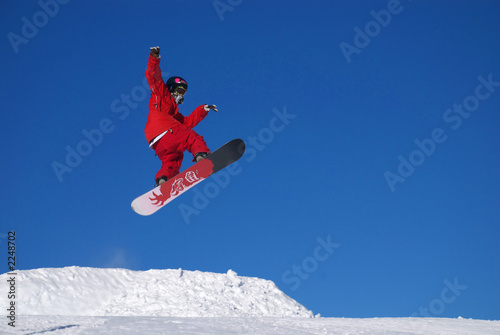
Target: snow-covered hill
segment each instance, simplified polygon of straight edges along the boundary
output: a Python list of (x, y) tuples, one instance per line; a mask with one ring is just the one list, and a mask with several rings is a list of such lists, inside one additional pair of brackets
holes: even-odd
[[(8, 298), (7, 294), (0, 295), (0, 305), (5, 312), (0, 323), (0, 334), (77, 334), (100, 335), (109, 334), (124, 335), (149, 334), (283, 334), (291, 335), (306, 334), (335, 334), (352, 335), (356, 334), (385, 335), (417, 334), (426, 335), (493, 335), (500, 334), (500, 321), (491, 321), (456, 319), (416, 318), (376, 318), (372, 319), (314, 318), (312, 312), (281, 292), (271, 281), (255, 278), (238, 276), (231, 269), (225, 274), (206, 273), (197, 271), (166, 270), (133, 271), (121, 269), (105, 269), (69, 267), (18, 271), (15, 278), (15, 327), (10, 327), (7, 308), (14, 299)], [(0, 278), (0, 291), (8, 292), (10, 275), (4, 273)]]
[[(72, 267), (65, 268), (45, 268), (34, 270), (18, 271), (17, 277), (19, 294), (17, 302), (19, 315), (67, 315), (90, 316), (155, 316), (200, 317), (230, 316), (235, 317), (313, 317), (313, 313), (280, 291), (273, 282), (257, 278), (239, 276), (231, 270), (224, 274), (180, 270), (162, 270), (134, 271), (122, 269), (107, 269)], [(7, 274), (1, 276), (1, 282), (7, 281)], [(6, 306), (6, 301), (0, 306)]]

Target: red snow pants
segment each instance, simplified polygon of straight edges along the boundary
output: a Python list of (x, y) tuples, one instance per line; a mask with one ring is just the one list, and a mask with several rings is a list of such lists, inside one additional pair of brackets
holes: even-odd
[(184, 155), (184, 151), (189, 151), (193, 156), (193, 161), (196, 154), (201, 152), (210, 153), (210, 150), (207, 146), (203, 137), (199, 135), (193, 130), (181, 124), (171, 129), (157, 142), (152, 146), (162, 163), (162, 167), (155, 176), (155, 182), (161, 177), (171, 178), (178, 174), (180, 170)]

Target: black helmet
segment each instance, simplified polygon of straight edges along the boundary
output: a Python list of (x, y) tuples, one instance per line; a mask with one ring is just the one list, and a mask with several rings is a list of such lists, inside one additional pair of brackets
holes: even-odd
[(166, 85), (168, 89), (171, 93), (177, 93), (176, 90), (180, 89), (178, 93), (180, 93), (181, 95), (185, 94), (188, 88), (188, 84), (187, 83), (183, 78), (176, 76), (175, 77), (171, 77), (167, 80)]

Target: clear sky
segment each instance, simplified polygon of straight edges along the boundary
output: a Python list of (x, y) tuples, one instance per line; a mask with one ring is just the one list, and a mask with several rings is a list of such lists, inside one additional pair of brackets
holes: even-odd
[[(467, 1), (252, 1), (248, 0), (94, 1), (43, 0), (31, 3), (8, 0), (1, 3), (1, 96), (2, 200), (0, 242), (6, 247), (6, 232), (16, 230), (17, 269), (72, 266), (119, 267), (138, 270), (178, 268), (222, 273), (232, 269), (240, 275), (266, 278), (315, 313), (331, 317), (386, 317), (425, 316), (500, 319), (500, 158), (500, 34), (500, 4), (497, 0)], [(161, 46), (163, 76), (180, 75), (190, 83), (181, 112), (187, 116), (198, 104), (217, 104), (219, 113), (210, 113), (195, 129), (213, 149), (234, 138), (245, 139), (248, 152), (236, 166), (197, 186), (151, 217), (140, 217), (129, 208), (132, 199), (152, 188), (160, 162), (143, 137), (150, 93), (144, 86), (149, 46)], [(7, 253), (4, 249), (3, 272), (7, 272)], [(186, 158), (183, 169), (192, 163)]]

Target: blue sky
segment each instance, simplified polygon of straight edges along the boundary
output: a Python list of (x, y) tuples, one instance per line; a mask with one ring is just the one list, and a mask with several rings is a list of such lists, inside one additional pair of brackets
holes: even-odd
[[(316, 313), (331, 317), (386, 317), (425, 316), (500, 319), (500, 231), (499, 126), (500, 88), (500, 4), (496, 1), (254, 1), (43, 1), (29, 3), (5, 0), (1, 6), (1, 105), (2, 189), (1, 234), (16, 230), (18, 269), (73, 266), (120, 267), (136, 270), (175, 268), (216, 272), (236, 271), (240, 275), (272, 279), (280, 289)], [(211, 113), (195, 128), (213, 150), (234, 137), (246, 140), (248, 153), (230, 170), (204, 182), (149, 218), (136, 215), (129, 207), (132, 200), (152, 187), (160, 162), (147, 145), (143, 131), (147, 115), (149, 96), (143, 82), (150, 46), (161, 46), (163, 74), (184, 76), (190, 87), (180, 111), (186, 115), (201, 103), (217, 104), (219, 113)], [(183, 169), (192, 163), (186, 158)]]

